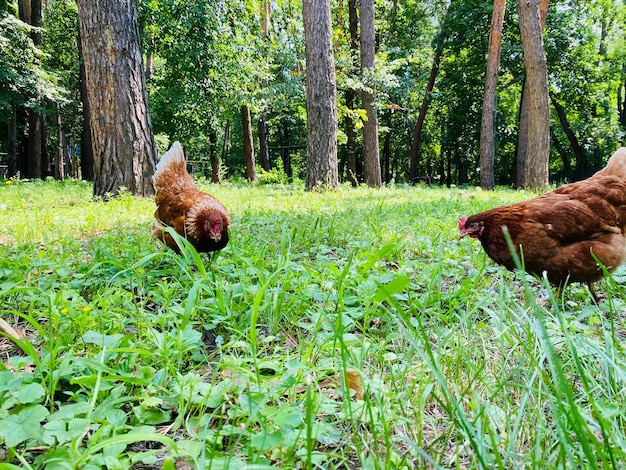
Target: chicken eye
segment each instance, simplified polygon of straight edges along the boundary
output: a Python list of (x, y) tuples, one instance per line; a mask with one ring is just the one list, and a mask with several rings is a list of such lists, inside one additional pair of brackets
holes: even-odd
[(478, 224), (476, 223), (471, 223), (470, 226), (471, 229), (475, 229), (478, 228)]

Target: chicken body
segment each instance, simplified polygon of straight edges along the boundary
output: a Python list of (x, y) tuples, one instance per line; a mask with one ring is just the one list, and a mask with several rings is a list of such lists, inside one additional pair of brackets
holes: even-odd
[(174, 240), (163, 228), (169, 226), (189, 241), (198, 252), (210, 252), (220, 250), (228, 244), (228, 228), (230, 224), (230, 219), (227, 209), (212, 195), (199, 191), (186, 169), (186, 162), (182, 147), (179, 142), (174, 142), (169, 151), (162, 157), (157, 166), (154, 177), (156, 211), (155, 218), (150, 231), (154, 237), (161, 240), (174, 251), (179, 252), (178, 246)]
[(585, 180), (563, 186), (550, 193), (519, 203), (499, 207), (467, 217), (462, 217), (459, 221), (460, 237), (468, 236), (479, 239), (485, 251), (491, 259), (511, 270), (515, 269), (515, 264), (503, 234), (503, 226), (507, 228), (514, 246), (527, 272), (541, 276), (544, 271), (549, 281), (560, 286), (566, 281), (591, 283), (602, 278), (603, 272), (597, 263), (596, 259), (610, 271), (614, 270), (626, 259), (626, 149), (622, 148), (613, 155), (604, 169)]

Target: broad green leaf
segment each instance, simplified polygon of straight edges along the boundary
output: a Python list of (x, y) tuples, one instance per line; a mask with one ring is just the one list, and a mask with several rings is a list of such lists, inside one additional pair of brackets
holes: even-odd
[(29, 406), (20, 410), (17, 414), (11, 415), (0, 421), (0, 437), (4, 438), (7, 447), (12, 448), (25, 441), (32, 438), (39, 438), (42, 433), (41, 423), (49, 414), (48, 409), (38, 404)]
[(396, 275), (394, 279), (387, 283), (379, 286), (375, 294), (374, 298), (374, 302), (380, 302), (384, 301), (390, 297), (397, 294), (404, 292), (408, 287), (410, 283), (410, 278), (405, 275)]

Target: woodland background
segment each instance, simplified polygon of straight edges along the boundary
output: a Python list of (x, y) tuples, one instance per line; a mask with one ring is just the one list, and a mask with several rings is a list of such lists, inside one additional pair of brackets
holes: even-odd
[[(244, 139), (245, 113), (250, 112), (257, 164), (261, 181), (283, 181), (304, 176), (306, 161), (306, 109), (304, 33), (300, 0), (258, 0), (164, 1), (140, 0), (136, 2), (152, 125), (160, 153), (174, 140), (182, 141), (195, 170), (215, 180), (246, 177)], [(423, 182), (445, 185), (479, 183), (480, 134), (493, 3), (487, 1), (457, 0), (449, 2), (384, 0), (375, 2), (376, 62), (374, 77), (382, 182)], [(71, 0), (25, 1), (14, 2), (0, 0), (0, 150), (7, 176), (93, 179), (93, 170), (83, 117), (84, 83), (82, 79), (76, 2)], [(557, 183), (579, 179), (593, 173), (620, 144), (626, 124), (625, 91), (624, 3), (609, 0), (577, 1), (550, 1), (543, 37), (549, 77), (550, 121), (550, 179)], [(331, 1), (333, 48), (337, 79), (339, 180), (363, 182), (363, 138), (361, 132), (365, 116), (360, 97), (371, 76), (360, 71), (357, 18), (359, 4), (353, 0)], [(519, 139), (519, 113), (525, 74), (516, 2), (506, 4), (496, 91), (497, 101), (494, 124), (494, 178), (497, 185), (519, 185), (516, 162)]]

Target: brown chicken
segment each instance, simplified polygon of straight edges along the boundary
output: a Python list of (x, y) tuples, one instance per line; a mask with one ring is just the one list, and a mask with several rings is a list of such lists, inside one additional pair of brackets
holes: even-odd
[(529, 200), (506, 206), (497, 207), (459, 220), (460, 237), (469, 236), (480, 240), (489, 258), (511, 270), (516, 268), (503, 234), (503, 227), (507, 228), (513, 243), (526, 271), (539, 276), (544, 272), (551, 283), (561, 287), (566, 281), (588, 283), (591, 293), (595, 296), (592, 282), (602, 279), (603, 271), (597, 264), (596, 259), (611, 273), (626, 259), (626, 148), (619, 148), (604, 168), (585, 180), (563, 186), (551, 192)]
[(157, 166), (153, 179), (156, 193), (155, 198), (156, 205), (155, 220), (152, 225), (151, 230), (153, 236), (162, 241), (176, 252), (180, 252), (179, 248), (175, 241), (164, 229), (169, 226), (189, 241), (198, 252), (212, 252), (224, 248), (228, 242), (228, 228), (230, 224), (230, 217), (225, 207), (213, 196), (198, 190), (192, 178), (186, 170), (186, 162), (182, 147), (179, 142), (174, 142), (169, 151), (162, 157)]

